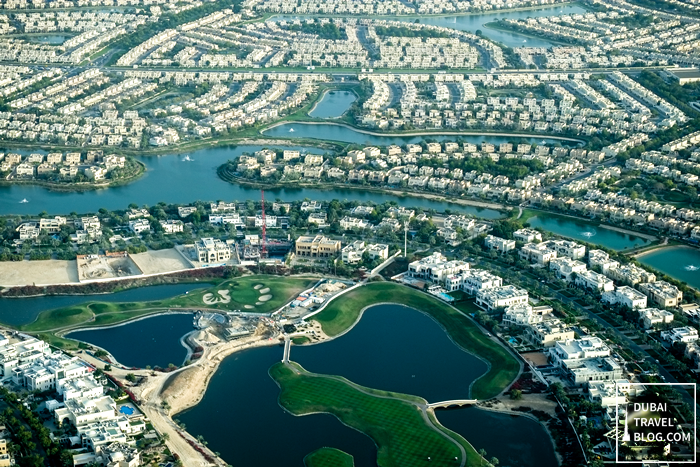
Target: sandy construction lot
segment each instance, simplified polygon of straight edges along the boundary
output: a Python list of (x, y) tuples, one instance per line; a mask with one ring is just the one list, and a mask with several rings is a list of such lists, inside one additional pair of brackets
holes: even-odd
[(65, 284), (78, 283), (78, 274), (76, 260), (67, 261), (61, 260), (45, 260), (41, 261), (0, 262), (0, 286), (11, 286)]
[(162, 250), (152, 251), (130, 255), (132, 259), (145, 275), (164, 273), (193, 268), (182, 256), (175, 248)]

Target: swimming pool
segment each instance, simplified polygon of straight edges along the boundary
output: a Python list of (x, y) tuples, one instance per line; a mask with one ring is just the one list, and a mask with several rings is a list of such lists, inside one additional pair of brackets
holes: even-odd
[(122, 406), (119, 408), (119, 412), (125, 415), (130, 416), (134, 414), (134, 410), (132, 407), (126, 406)]

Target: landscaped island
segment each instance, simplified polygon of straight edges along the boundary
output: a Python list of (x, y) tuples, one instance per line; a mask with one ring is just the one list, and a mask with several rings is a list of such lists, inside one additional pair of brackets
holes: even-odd
[(429, 465), (445, 466), (470, 465), (480, 462), (481, 458), (474, 448), (459, 435), (440, 426), (427, 408), (427, 401), (417, 397), (362, 387), (338, 376), (328, 376), (309, 373), (296, 363), (277, 363), (270, 370), (271, 377), (280, 385), (281, 391), (279, 399), (281, 406), (296, 416), (323, 412), (332, 413), (345, 424), (370, 436), (378, 446), (377, 464), (386, 467), (394, 466), (401, 467)]

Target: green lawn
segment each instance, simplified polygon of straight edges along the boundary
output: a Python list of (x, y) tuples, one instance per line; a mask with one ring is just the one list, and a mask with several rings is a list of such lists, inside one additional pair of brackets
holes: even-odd
[(345, 424), (370, 436), (378, 446), (377, 463), (380, 467), (449, 466), (459, 465), (455, 459), (462, 457), (458, 444), (463, 446), (467, 454), (467, 465), (477, 465), (481, 458), (471, 445), (459, 435), (444, 428), (436, 430), (423, 418), (419, 406), (427, 403), (422, 398), (361, 387), (337, 376), (326, 376), (309, 373), (297, 364), (286, 365), (281, 362), (271, 366), (270, 375), (280, 385), (281, 391), (278, 402), (295, 416), (323, 412), (334, 414)]
[(304, 459), (304, 463), (305, 467), (354, 467), (354, 461), (352, 456), (344, 452), (334, 448), (328, 448), (324, 447), (319, 449), (308, 455)]
[[(20, 327), (23, 332), (38, 332), (81, 325), (92, 326), (105, 326), (174, 308), (198, 309), (205, 308), (224, 310), (238, 310), (251, 312), (268, 313), (277, 309), (292, 299), (295, 295), (311, 286), (317, 279), (305, 277), (286, 277), (263, 275), (257, 275), (238, 278), (226, 281), (206, 289), (197, 290), (192, 293), (158, 301), (117, 303), (109, 302), (90, 302), (80, 305), (41, 312), (34, 322)], [(268, 301), (260, 302), (260, 296), (272, 295)], [(217, 301), (209, 304), (204, 302), (205, 296)], [(227, 296), (221, 295), (220, 291), (228, 292)], [(260, 293), (268, 287), (270, 292)]]
[[(356, 322), (362, 309), (368, 306), (381, 302), (396, 302), (412, 307), (429, 314), (444, 327), (455, 342), (464, 349), (488, 361), (490, 365), (488, 372), (473, 383), (471, 396), (477, 399), (487, 399), (496, 396), (511, 384), (517, 376), (520, 367), (519, 363), (507, 350), (484, 335), (473, 321), (443, 302), (408, 287), (388, 282), (380, 282), (366, 285), (341, 296), (333, 301), (320, 313), (313, 318), (321, 324), (325, 333), (331, 336), (338, 335)], [(469, 302), (461, 302), (456, 306), (465, 313), (473, 313), (474, 305)]]

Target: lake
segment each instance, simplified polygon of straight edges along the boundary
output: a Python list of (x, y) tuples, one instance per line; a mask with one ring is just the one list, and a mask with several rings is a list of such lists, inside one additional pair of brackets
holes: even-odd
[(313, 108), (309, 113), (309, 116), (317, 118), (336, 118), (340, 117), (349, 109), (353, 102), (357, 101), (357, 97), (352, 91), (327, 91), (322, 98)]
[(193, 330), (193, 313), (178, 313), (176, 314), (163, 314), (146, 318), (120, 325), (99, 329), (90, 329), (77, 331), (69, 333), (65, 337), (86, 342), (108, 350), (120, 364), (128, 367), (145, 368), (146, 366), (167, 368), (170, 363), (181, 366), (187, 356), (187, 349), (180, 343), (180, 338)]
[[(282, 358), (282, 346), (246, 350), (226, 358), (212, 379), (202, 402), (193, 408), (176, 416), (194, 436), (203, 435), (212, 450), (221, 453), (222, 458), (232, 465), (278, 465), (282, 452), (287, 465), (301, 465), (305, 455), (322, 446), (336, 447), (354, 456), (356, 467), (376, 465), (376, 449), (368, 438), (346, 427), (329, 415), (291, 416), (282, 410), (276, 402), (280, 391), (267, 373), (268, 368)], [(486, 364), (477, 358), (457, 348), (437, 323), (427, 316), (410, 308), (396, 305), (378, 305), (368, 309), (358, 324), (349, 332), (333, 341), (313, 346), (291, 347), (291, 359), (313, 372), (340, 375), (365, 386), (421, 396), (434, 401), (467, 397), (470, 382), (486, 371)], [(541, 425), (527, 426), (527, 431), (520, 431), (523, 424), (510, 424), (511, 417), (505, 414), (505, 423), (483, 426), (483, 435), (495, 439), (510, 437), (538, 447), (544, 459), (554, 455), (552, 447), (538, 444), (537, 438), (549, 439)], [(505, 442), (502, 449), (491, 451), (490, 455), (505, 459), (518, 456), (520, 447)], [(549, 466), (530, 458), (522, 465), (529, 467)], [(271, 439), (275, 439), (275, 449), (265, 449)]]
[[(260, 199), (260, 190), (229, 183), (220, 179), (215, 171), (219, 166), (245, 153), (253, 153), (264, 146), (236, 146), (204, 149), (186, 154), (155, 156), (141, 156), (136, 158), (146, 165), (147, 171), (142, 177), (126, 185), (84, 192), (56, 192), (39, 186), (25, 185), (0, 186), (0, 215), (16, 214), (37, 215), (44, 210), (53, 215), (71, 212), (84, 213), (96, 212), (101, 208), (112, 210), (123, 210), (131, 203), (152, 206), (162, 201), (170, 203), (190, 203), (196, 200), (210, 200), (242, 201)], [(485, 218), (497, 218), (503, 216), (499, 211), (459, 205), (416, 197), (404, 197), (349, 188), (341, 189), (278, 188), (265, 190), (270, 200), (278, 198), (287, 201), (310, 199), (329, 201), (334, 199), (382, 202), (393, 201), (405, 206), (442, 211), (447, 208)], [(288, 147), (274, 146), (285, 149), (294, 149), (314, 153), (322, 153), (320, 149), (295, 146)]]
[(537, 216), (529, 218), (527, 221), (532, 228), (541, 228), (552, 232), (559, 235), (586, 242), (599, 245), (616, 250), (621, 250), (647, 245), (650, 241), (644, 238), (604, 228), (595, 224), (563, 216), (541, 212), (537, 212)]
[[(487, 453), (487, 458), (498, 457), (499, 465), (513, 467), (537, 466), (542, 467), (558, 467), (558, 462), (548, 435), (542, 434), (544, 430), (539, 423), (527, 417), (490, 411), (472, 407), (465, 407), (457, 409), (437, 409), (435, 413), (441, 424), (465, 437), (478, 450), (485, 449)], [(519, 433), (519, 436), (511, 436), (506, 433)], [(541, 434), (533, 437), (532, 433)], [(503, 433), (503, 435), (495, 435), (495, 433)]]
[(43, 311), (72, 306), (92, 301), (113, 302), (155, 301), (173, 297), (201, 288), (207, 287), (209, 283), (184, 283), (182, 284), (169, 284), (135, 288), (123, 291), (106, 294), (76, 295), (59, 295), (18, 298), (0, 298), (0, 323), (16, 327), (31, 323)]
[(657, 249), (642, 255), (637, 258), (641, 263), (658, 270), (697, 289), (700, 289), (700, 250), (691, 247), (681, 246), (673, 246)]

